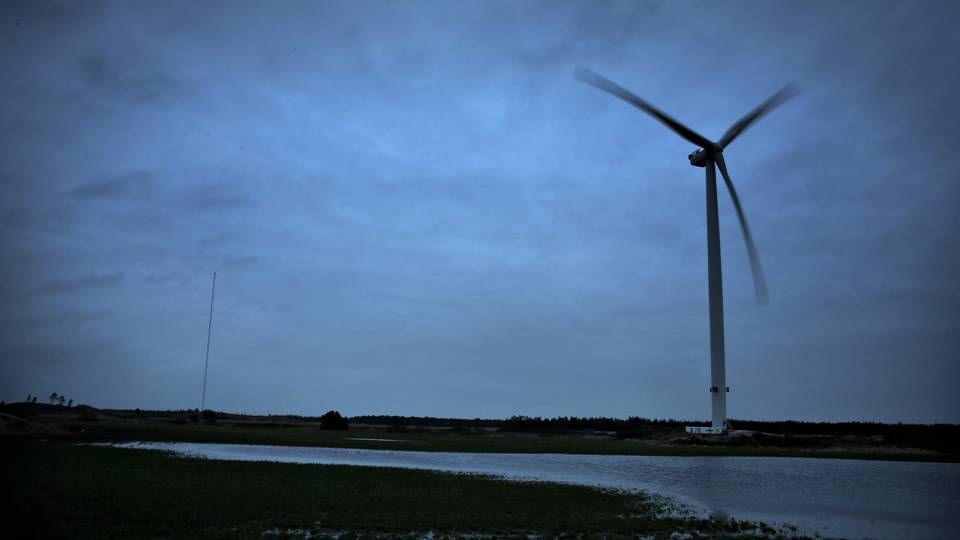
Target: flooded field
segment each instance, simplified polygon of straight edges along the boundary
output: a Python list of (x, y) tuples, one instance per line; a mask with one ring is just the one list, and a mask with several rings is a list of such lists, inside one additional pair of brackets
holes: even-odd
[(619, 456), (543, 454), (454, 453), (189, 443), (125, 443), (116, 446), (161, 450), (210, 459), (394, 467), (490, 474), (513, 479), (552, 481), (631, 489), (642, 489), (671, 496), (705, 513), (722, 513), (740, 519), (760, 520), (772, 524), (794, 524), (805, 534), (852, 538), (956, 538), (960, 533), (960, 464), (789, 458)]

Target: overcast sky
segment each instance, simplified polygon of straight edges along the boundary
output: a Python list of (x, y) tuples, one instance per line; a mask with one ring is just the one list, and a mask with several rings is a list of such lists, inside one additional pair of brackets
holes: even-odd
[(746, 251), (729, 197), (719, 192), (731, 418), (960, 422), (960, 187), (957, 6), (949, 2), (254, 2), (48, 2), (29, 0), (0, 6), (0, 239), (0, 398), (9, 402), (53, 392), (99, 407), (186, 408), (199, 407), (212, 273), (218, 272), (206, 406), (236, 412), (319, 414), (333, 407), (348, 415), (368, 413), (474, 417), (590, 415), (709, 418), (709, 359), (703, 170), (687, 163), (692, 146), (641, 112), (571, 77), (580, 64), (617, 81), (710, 138), (791, 80), (802, 93), (746, 131), (725, 153), (769, 278), (770, 305), (756, 307)]

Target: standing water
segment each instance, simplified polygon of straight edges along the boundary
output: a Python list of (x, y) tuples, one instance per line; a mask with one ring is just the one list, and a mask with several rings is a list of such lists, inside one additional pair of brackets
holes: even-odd
[(863, 538), (960, 538), (960, 464), (797, 458), (620, 456), (545, 454), (460, 453), (188, 443), (124, 443), (116, 447), (154, 449), (210, 459), (394, 467), (499, 475), (507, 478), (564, 482), (614, 488), (641, 489), (676, 498), (705, 513), (719, 512), (739, 519), (760, 520), (772, 525), (797, 525), (800, 533), (830, 537)]

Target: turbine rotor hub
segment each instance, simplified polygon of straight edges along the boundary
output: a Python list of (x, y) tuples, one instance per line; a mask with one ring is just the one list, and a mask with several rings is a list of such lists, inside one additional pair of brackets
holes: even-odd
[(712, 147), (708, 148), (700, 148), (689, 154), (688, 158), (692, 166), (704, 168), (706, 165), (706, 161), (711, 158), (716, 154), (722, 152), (722, 148), (719, 144), (713, 143)]

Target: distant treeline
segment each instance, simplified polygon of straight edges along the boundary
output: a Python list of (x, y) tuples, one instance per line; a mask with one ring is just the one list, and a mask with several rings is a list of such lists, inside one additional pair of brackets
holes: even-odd
[(835, 422), (759, 421), (735, 420), (730, 422), (734, 429), (741, 429), (792, 436), (817, 435), (872, 437), (882, 444), (902, 447), (919, 448), (943, 452), (960, 452), (960, 425), (952, 424), (891, 424), (871, 422)]
[(451, 418), (381, 415), (363, 415), (348, 418), (351, 423), (374, 425), (418, 427), (465, 427), (496, 428), (503, 431), (523, 432), (528, 431), (608, 431), (612, 432), (629, 428), (647, 427), (664, 428), (681, 428), (686, 425), (705, 425), (704, 422), (688, 422), (672, 419), (653, 419), (637, 417), (630, 417), (626, 419), (603, 417), (561, 417), (549, 418), (526, 416), (513, 416), (507, 419)]
[(729, 420), (733, 429), (739, 429), (781, 434), (804, 435), (822, 434), (837, 435), (859, 435), (863, 436), (878, 435), (884, 435), (895, 432), (899, 433), (912, 432), (939, 432), (945, 435), (949, 433), (960, 433), (960, 425), (952, 424), (916, 424), (865, 422), (823, 422), (777, 421)]
[[(611, 417), (587, 417), (565, 416), (551, 418), (517, 415), (505, 419), (453, 418), (422, 416), (376, 415), (360, 415), (345, 418), (351, 423), (374, 425), (420, 427), (465, 427), (494, 428), (506, 431), (600, 431), (613, 432), (633, 428), (681, 429), (686, 426), (709, 425), (709, 422), (672, 419), (656, 419), (641, 417), (615, 418)], [(842, 435), (879, 436), (914, 433), (937, 434), (941, 436), (960, 435), (960, 424), (917, 424), (866, 422), (815, 422), (793, 421), (766, 421), (730, 419), (731, 429), (748, 430), (787, 435)], [(109, 410), (105, 409), (101, 411), (123, 417), (147, 416), (152, 417), (176, 417), (199, 413), (197, 409), (162, 410), (132, 409)], [(264, 419), (284, 421), (318, 422), (322, 417), (290, 414), (282, 415), (261, 415), (216, 411), (216, 417), (224, 419), (235, 418)]]
[[(610, 432), (621, 438), (631, 438), (666, 435), (682, 432), (685, 426), (708, 425), (708, 422), (671, 419), (592, 417), (567, 416), (550, 418), (517, 415), (504, 419), (461, 418), (385, 415), (361, 415), (343, 418), (350, 424), (382, 425), (398, 428), (414, 428), (445, 427), (461, 429), (494, 429), (507, 432)], [(766, 421), (731, 419), (729, 423), (732, 429), (754, 431), (792, 437), (802, 437), (822, 435), (841, 437), (863, 437), (875, 439), (877, 443), (907, 447), (924, 448), (952, 452), (960, 451), (960, 424), (917, 424), (866, 422), (832, 422)], [(183, 419), (197, 416), (205, 420), (257, 420), (270, 423), (323, 422), (323, 417), (298, 415), (261, 415), (187, 409), (174, 410), (108, 409), (100, 410), (84, 405), (69, 409), (92, 416), (99, 412), (129, 418), (160, 418)], [(28, 416), (37, 411), (61, 412), (55, 406), (38, 403), (10, 403), (1, 408), (5, 411)]]
[[(589, 431), (623, 432), (633, 430), (674, 430), (696, 425), (709, 425), (709, 422), (671, 419), (655, 419), (640, 417), (617, 418), (605, 417), (578, 417), (568, 416), (549, 418), (534, 416), (513, 416), (507, 419), (453, 418), (383, 415), (362, 415), (347, 418), (351, 423), (393, 426), (424, 427), (472, 427), (495, 428), (505, 431), (521, 432), (528, 431)], [(814, 422), (792, 421), (763, 421), (730, 419), (731, 429), (756, 431), (786, 435), (836, 435), (881, 436), (885, 437), (918, 435), (925, 438), (932, 436), (947, 439), (960, 437), (960, 424), (895, 424), (872, 422)]]
[(192, 409), (166, 409), (162, 410), (142, 409), (98, 409), (103, 413), (125, 418), (143, 417), (158, 418), (174, 418), (200, 414), (207, 416), (214, 416), (221, 419), (266, 419), (278, 421), (284, 420), (293, 421), (320, 421), (321, 416), (281, 415), (265, 415), (241, 413), (234, 413), (221, 411)]
[(359, 424), (394, 426), (423, 427), (500, 427), (504, 420), (498, 419), (489, 419), (473, 418), (475, 419), (408, 416), (384, 415), (361, 415), (348, 417), (348, 422)]

